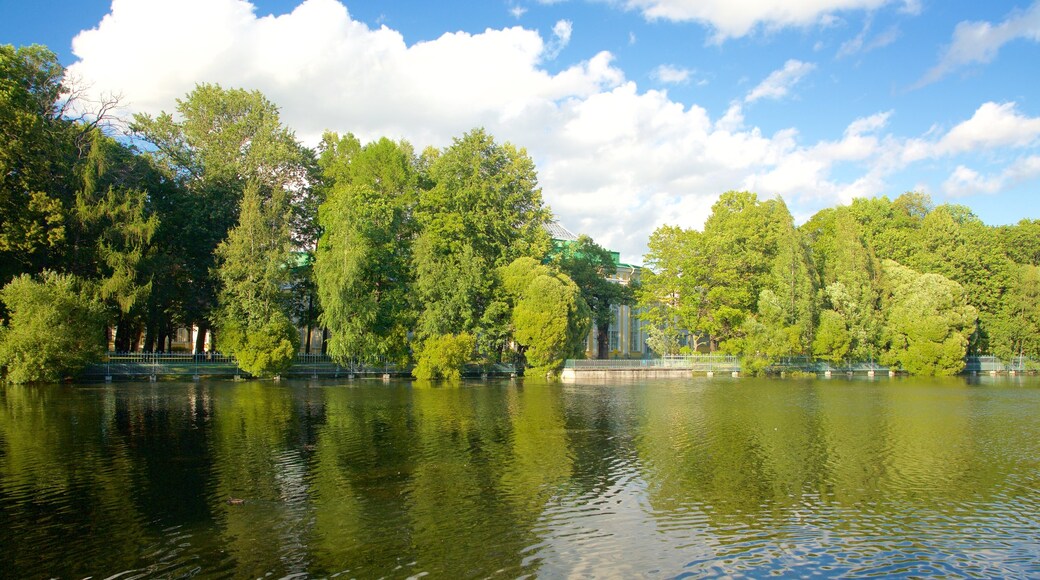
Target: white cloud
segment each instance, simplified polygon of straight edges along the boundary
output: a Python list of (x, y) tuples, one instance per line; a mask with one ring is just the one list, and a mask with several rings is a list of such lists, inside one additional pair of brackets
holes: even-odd
[(696, 21), (710, 26), (714, 31), (713, 41), (721, 42), (727, 39), (745, 36), (757, 29), (773, 30), (788, 27), (827, 26), (833, 25), (839, 13), (853, 11), (873, 11), (890, 4), (902, 4), (904, 11), (914, 13), (920, 9), (917, 0), (657, 0), (626, 0), (625, 4), (628, 8), (639, 10), (649, 19), (663, 19), (677, 21)]
[(657, 67), (650, 76), (655, 79), (666, 84), (685, 84), (689, 82), (692, 72), (690, 69), (679, 67), (672, 65), (665, 64)]
[(554, 25), (553, 30), (554, 39), (546, 50), (546, 57), (550, 60), (555, 59), (565, 47), (569, 44), (573, 30), (573, 25), (571, 21), (567, 20), (560, 20)]
[(903, 157), (908, 163), (922, 159), (956, 155), (976, 151), (1001, 148), (1022, 148), (1035, 144), (1040, 137), (1040, 117), (1030, 117), (1023, 115), (1018, 111), (1014, 102), (1000, 104), (992, 102), (988, 102), (981, 105), (969, 119), (960, 123), (936, 140), (920, 139), (909, 140), (904, 147)]
[[(547, 71), (545, 65), (553, 44), (571, 36), (572, 25), (558, 23), (550, 40), (522, 27), (470, 33), (449, 33), (430, 41), (408, 44), (399, 32), (386, 27), (372, 28), (351, 18), (346, 8), (335, 0), (307, 0), (288, 15), (259, 18), (246, 0), (114, 0), (111, 13), (93, 30), (80, 34), (73, 43), (78, 62), (69, 69), (99, 92), (123, 94), (132, 112), (174, 111), (176, 101), (201, 81), (260, 90), (281, 107), (282, 120), (306, 143), (314, 144), (325, 129), (353, 133), (364, 141), (384, 136), (410, 140), (416, 147), (441, 146), (474, 127), (483, 126), (498, 139), (526, 147), (537, 164), (544, 199), (570, 230), (592, 235), (599, 243), (620, 251), (625, 261), (639, 263), (651, 231), (664, 223), (700, 228), (720, 192), (747, 187), (767, 197), (780, 193), (799, 216), (855, 196), (885, 193), (886, 178), (917, 160), (955, 155), (970, 148), (1023, 147), (1036, 142), (1040, 120), (1020, 113), (1013, 104), (983, 104), (973, 117), (948, 132), (937, 131), (916, 139), (899, 139), (887, 134), (890, 111), (853, 120), (839, 137), (814, 143), (801, 143), (798, 131), (791, 127), (767, 136), (745, 118), (744, 100), (733, 100), (725, 111), (710, 112), (701, 106), (674, 102), (665, 91), (641, 90), (617, 68), (609, 51)], [(814, 65), (792, 61), (748, 94), (748, 100), (783, 97)], [(1025, 161), (1015, 175), (1030, 175)]]
[(520, 19), (527, 11), (525, 7), (517, 5), (509, 9), (510, 14), (516, 19)]
[(858, 35), (842, 44), (836, 56), (840, 58), (848, 57), (853, 55), (866, 53), (889, 45), (895, 42), (899, 37), (899, 29), (893, 26), (887, 29), (883, 32), (873, 37), (870, 36), (873, 20), (873, 16), (868, 16), (863, 27)]
[(788, 95), (792, 87), (798, 83), (805, 76), (816, 68), (814, 64), (791, 59), (786, 62), (783, 68), (773, 72), (757, 86), (746, 95), (745, 101), (750, 103), (763, 98), (774, 99), (781, 99)]
[(995, 25), (989, 22), (961, 22), (956, 26), (951, 43), (945, 49), (938, 64), (927, 73), (915, 86), (919, 87), (936, 81), (957, 69), (967, 65), (989, 63), (995, 59), (999, 51), (1005, 44), (1018, 39), (1025, 39), (1040, 43), (1040, 2), (1035, 2), (1027, 11), (1015, 11), (1002, 22)]
[(943, 192), (952, 197), (963, 197), (976, 194), (995, 194), (1027, 181), (1040, 177), (1040, 156), (1030, 156), (1018, 160), (996, 175), (986, 176), (960, 164), (943, 184)]

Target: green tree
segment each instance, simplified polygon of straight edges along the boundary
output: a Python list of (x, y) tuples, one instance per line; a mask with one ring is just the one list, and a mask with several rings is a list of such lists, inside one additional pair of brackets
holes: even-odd
[(165, 207), (171, 210), (162, 220), (157, 236), (168, 250), (166, 254), (176, 260), (175, 276), (169, 282), (177, 287), (157, 294), (170, 302), (153, 304), (149, 325), (150, 335), (169, 324), (170, 309), (180, 311), (183, 323), (199, 325), (199, 348), (206, 332), (213, 325), (220, 291), (216, 248), (239, 221), (239, 207), (248, 184), (254, 184), (260, 192), (280, 191), (287, 199), (283, 207), (290, 217), (296, 214), (294, 200), (308, 190), (312, 173), (309, 164), (313, 159), (280, 122), (277, 107), (257, 91), (226, 89), (214, 84), (200, 84), (183, 99), (177, 101), (178, 120), (170, 113), (136, 116), (132, 128), (139, 137), (151, 144), (149, 156), (179, 188), (181, 195), (166, 201)]
[(476, 342), (475, 338), (470, 333), (461, 333), (456, 335), (450, 334), (435, 336), (424, 341), (419, 357), (419, 362), (412, 372), (418, 380), (431, 380), (444, 379), (450, 381), (460, 381), (465, 364), (472, 359)]
[(1040, 360), (1040, 267), (1032, 265), (1020, 265), (1015, 268), (1012, 282), (992, 322), (990, 347), (993, 354), (1004, 360), (1010, 360), (1019, 356), (1026, 356)]
[[(813, 255), (817, 260), (823, 291), (822, 300), (824, 309), (835, 312), (843, 322), (851, 340), (847, 353), (854, 358), (865, 359), (878, 356), (880, 349), (880, 335), (883, 322), (880, 301), (881, 268), (862, 232), (862, 228), (851, 209), (837, 208), (825, 217), (832, 225), (816, 232), (813, 242)], [(837, 318), (830, 317), (831, 330), (837, 332)]]
[(576, 356), (581, 352), (591, 324), (591, 313), (582, 296), (580, 288), (566, 275), (529, 257), (522, 257), (499, 269), (498, 273), (505, 291), (511, 300), (513, 308), (511, 318), (514, 338), (531, 369), (531, 376), (544, 376), (557, 373), (567, 358)]
[(16, 48), (10, 45), (0, 45), (0, 284), (5, 284), (21, 272), (38, 273), (43, 269), (59, 267), (65, 244), (68, 215), (73, 202), (73, 189), (78, 127), (64, 118), (66, 100), (62, 96), (67, 89), (63, 82), (64, 71), (53, 52), (40, 45)]
[(623, 305), (633, 305), (635, 301), (634, 288), (616, 280), (617, 264), (613, 254), (597, 244), (588, 235), (580, 235), (576, 241), (565, 246), (553, 256), (553, 263), (579, 287), (583, 298), (591, 310), (597, 333), (597, 357), (601, 359), (607, 358), (609, 347), (609, 326), (614, 320), (614, 311), (612, 306)]
[(89, 285), (72, 275), (45, 271), (37, 280), (24, 273), (0, 289), (0, 298), (10, 314), (6, 326), (0, 327), (0, 367), (7, 367), (7, 378), (15, 383), (38, 382), (54, 382), (69, 376), (74, 376), (89, 364), (100, 360), (105, 351), (105, 333), (106, 315), (104, 307), (95, 299)]
[(221, 348), (228, 354), (235, 357), (240, 367), (248, 373), (259, 376), (276, 375), (286, 370), (292, 363), (299, 344), (299, 335), (287, 312), (287, 298), (283, 290), (289, 274), (290, 242), (286, 192), (281, 189), (266, 190), (261, 184), (251, 183), (246, 188), (241, 207), (239, 222), (217, 249), (219, 264), (217, 272), (222, 283), (218, 329)]
[(415, 297), (418, 303), (417, 337), (421, 340), (435, 336), (465, 332), (478, 335), (486, 334), (482, 325), (489, 322), (487, 311), (494, 302), (501, 301), (500, 292), (489, 273), (519, 257), (540, 259), (546, 255), (550, 241), (545, 227), (551, 216), (543, 204), (533, 163), (525, 151), (509, 144), (499, 145), (483, 129), (476, 129), (459, 138), (441, 153), (426, 151), (420, 160), (420, 166), (429, 168), (420, 178), (421, 189), (415, 214), (419, 230), (412, 256)]
[(410, 291), (412, 276), (412, 244), (416, 229), (412, 213), (417, 197), (415, 165), (410, 146), (384, 139), (359, 149), (353, 136), (339, 137), (328, 133), (323, 144), (321, 162), (326, 178), (332, 185), (327, 199), (320, 209), (320, 222), (324, 232), (316, 253), (315, 277), (322, 308), (321, 322), (331, 331), (329, 354), (341, 361), (356, 358), (372, 361), (387, 359), (402, 361), (408, 358), (407, 335), (415, 323), (414, 307)]
[(966, 293), (961, 285), (938, 274), (922, 274), (888, 259), (883, 262), (885, 318), (884, 336), (887, 347), (881, 361), (891, 366), (899, 366), (911, 374), (939, 376), (955, 374), (963, 369), (970, 335), (974, 332), (977, 315), (976, 309), (968, 303)]
[(697, 260), (700, 249), (697, 243), (700, 233), (694, 230), (684, 230), (675, 226), (661, 226), (652, 233), (648, 242), (648, 252), (644, 257), (644, 268), (642, 272), (641, 283), (635, 293), (641, 319), (647, 322), (648, 346), (661, 355), (677, 355), (681, 346), (680, 338), (684, 329), (690, 331), (694, 350), (698, 347), (702, 338), (703, 318), (707, 316), (706, 292), (704, 287), (698, 285), (689, 269), (692, 262)]

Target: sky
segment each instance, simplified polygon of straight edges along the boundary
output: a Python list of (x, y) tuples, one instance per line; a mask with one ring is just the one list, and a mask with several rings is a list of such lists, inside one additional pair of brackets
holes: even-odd
[(324, 131), (351, 132), (366, 142), (384, 137), (409, 140), (416, 148), (444, 147), (473, 128), (483, 127), (500, 141), (524, 147), (537, 165), (542, 196), (562, 225), (622, 254), (622, 261), (641, 264), (649, 235), (662, 224), (701, 229), (718, 195), (729, 190), (754, 191), (763, 199), (781, 196), (799, 224), (821, 209), (864, 197), (896, 197), (910, 190), (929, 194), (934, 202), (964, 204), (987, 224), (1000, 225), (1040, 217), (1040, 0), (481, 0), (477, 1), (237, 0), (0, 0), (0, 44), (47, 44), (67, 67), (68, 77), (95, 99), (118, 94), (122, 116), (176, 110), (177, 102), (201, 82), (259, 90), (280, 107), (282, 120), (305, 145), (316, 145)]

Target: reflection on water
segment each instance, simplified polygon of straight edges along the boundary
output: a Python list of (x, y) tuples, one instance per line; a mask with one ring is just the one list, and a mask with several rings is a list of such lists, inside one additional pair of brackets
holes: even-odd
[(0, 575), (12, 577), (309, 576), (406, 577), (427, 573), (436, 576), (644, 576), (669, 577), (807, 575), (1037, 577), (1040, 565), (1040, 379), (969, 380), (788, 381), (710, 379), (576, 386), (491, 382), (441, 389), (401, 383), (177, 383), (0, 388)]

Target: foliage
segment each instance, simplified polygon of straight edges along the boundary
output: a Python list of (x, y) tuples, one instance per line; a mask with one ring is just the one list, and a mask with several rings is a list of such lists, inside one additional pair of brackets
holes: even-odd
[[(246, 187), (254, 187), (264, 195), (277, 191), (284, 198), (281, 210), (288, 226), (295, 224), (301, 199), (309, 196), (313, 157), (297, 142), (292, 132), (281, 124), (277, 107), (259, 92), (224, 88), (215, 84), (200, 84), (184, 98), (177, 101), (178, 119), (166, 111), (157, 116), (137, 115), (131, 127), (137, 136), (150, 144), (148, 156), (177, 187), (176, 194), (162, 204), (168, 211), (156, 235), (168, 250), (163, 257), (171, 261), (170, 273), (177, 282), (175, 287), (156, 296), (164, 301), (153, 303), (151, 326), (159, 324), (167, 309), (176, 309), (183, 323), (196, 323), (205, 330), (216, 318), (221, 279), (218, 273), (218, 248), (239, 221), (239, 210)], [(284, 233), (291, 240), (295, 233), (288, 227)]]
[(977, 310), (969, 304), (963, 287), (939, 274), (921, 274), (890, 260), (883, 261), (886, 311), (884, 334), (887, 348), (881, 359), (884, 364), (901, 367), (911, 374), (937, 376), (952, 375), (963, 369), (968, 340), (974, 329), (977, 318)]
[(0, 329), (0, 367), (7, 367), (7, 378), (15, 383), (38, 382), (54, 382), (76, 374), (89, 364), (100, 360), (105, 351), (105, 309), (94, 297), (89, 286), (75, 276), (46, 271), (37, 280), (24, 274), (9, 282), (0, 292), (0, 297), (9, 312), (8, 324)]
[(595, 243), (589, 236), (581, 235), (577, 240), (564, 246), (552, 257), (555, 266), (577, 284), (586, 303), (590, 308), (597, 331), (598, 342), (597, 351), (598, 358), (606, 358), (607, 354), (609, 325), (613, 322), (613, 305), (633, 305), (635, 301), (634, 288), (627, 284), (623, 284), (616, 280), (617, 264), (611, 252)]
[(456, 381), (460, 380), (465, 363), (471, 360), (476, 343), (474, 335), (467, 333), (441, 335), (429, 338), (423, 343), (413, 375), (420, 380), (428, 380), (445, 379), (451, 381)]
[(687, 271), (693, 258), (700, 251), (697, 245), (699, 232), (671, 226), (662, 226), (653, 232), (648, 242), (649, 253), (644, 257), (644, 267), (641, 277), (641, 283), (635, 294), (641, 318), (646, 321), (647, 345), (656, 352), (663, 355), (677, 354), (681, 345), (680, 338), (683, 328), (692, 332), (695, 348), (699, 345), (701, 322), (706, 315), (705, 288), (696, 284), (691, 273)]
[(223, 322), (217, 335), (219, 348), (234, 358), (241, 369), (253, 376), (276, 376), (286, 371), (292, 364), (299, 347), (299, 332), (286, 315), (275, 310), (267, 320), (253, 320), (250, 325), (233, 320)]
[(833, 310), (825, 310), (821, 312), (819, 324), (813, 341), (812, 354), (816, 357), (832, 363), (840, 362), (846, 358), (851, 349), (852, 339), (846, 320), (842, 314)]
[(1033, 265), (1021, 265), (1016, 268), (1012, 282), (992, 323), (991, 332), (991, 349), (993, 354), (1008, 362), (1017, 356), (1026, 356), (1040, 360), (1040, 268)]
[(502, 285), (513, 304), (511, 319), (514, 338), (521, 347), (534, 376), (543, 376), (559, 371), (567, 357), (572, 357), (584, 350), (583, 345), (588, 334), (591, 321), (591, 313), (577, 285), (564, 274), (531, 258), (519, 258), (508, 265), (498, 270)]
[(221, 283), (219, 329), (224, 350), (234, 357), (242, 368), (253, 375), (266, 376), (279, 373), (291, 364), (299, 343), (299, 336), (289, 318), (283, 290), (289, 271), (289, 241), (285, 194), (282, 190), (265, 191), (258, 183), (247, 186), (242, 203), (239, 223), (217, 249), (220, 262), (218, 273)]
[(499, 145), (481, 128), (465, 134), (441, 153), (426, 152), (419, 163), (429, 169), (420, 180), (423, 184), (415, 214), (420, 231), (414, 245), (413, 262), (415, 298), (418, 302), (417, 334), (421, 338), (464, 332), (481, 334), (486, 310), (498, 297), (493, 278), (486, 274), (523, 256), (541, 259), (549, 249), (549, 237), (544, 228), (551, 215), (543, 204), (533, 163), (524, 150), (508, 144)]
[(416, 197), (416, 174), (410, 148), (406, 143), (397, 144), (386, 139), (359, 148), (352, 135), (341, 138), (329, 133), (323, 143), (321, 162), (326, 179), (331, 183), (329, 194), (319, 213), (323, 234), (316, 253), (315, 280), (323, 310), (321, 321), (332, 333), (328, 354), (342, 361), (354, 358), (369, 360), (391, 359), (403, 362), (408, 356), (407, 334), (414, 324), (414, 307), (409, 290), (412, 278), (411, 261), (415, 224), (412, 214)]

